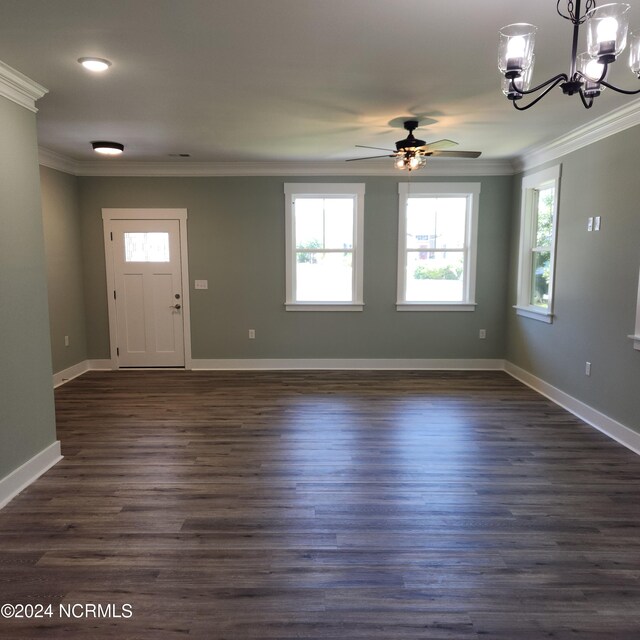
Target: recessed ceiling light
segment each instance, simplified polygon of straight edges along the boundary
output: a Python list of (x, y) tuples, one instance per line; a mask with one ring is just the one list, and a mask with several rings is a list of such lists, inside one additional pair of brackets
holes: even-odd
[(124, 150), (124, 145), (120, 143), (115, 142), (103, 141), (95, 141), (91, 143), (94, 151), (101, 154), (108, 155), (117, 155), (121, 154)]
[(106, 71), (110, 67), (112, 63), (108, 60), (100, 58), (86, 57), (78, 58), (78, 62), (85, 68), (93, 72), (101, 72)]

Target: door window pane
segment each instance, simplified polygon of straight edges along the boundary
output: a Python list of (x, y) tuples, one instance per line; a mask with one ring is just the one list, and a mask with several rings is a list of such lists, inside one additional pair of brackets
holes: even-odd
[(170, 262), (169, 239), (169, 232), (124, 232), (125, 262)]

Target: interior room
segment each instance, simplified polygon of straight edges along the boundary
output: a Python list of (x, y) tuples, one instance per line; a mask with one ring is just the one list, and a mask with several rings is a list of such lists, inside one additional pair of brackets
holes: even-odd
[(3, 0), (0, 24), (0, 217), (0, 569), (0, 636), (10, 638), (314, 639), (341, 638), (637, 639), (640, 628), (640, 191), (640, 3), (392, 0), (58, 0)]

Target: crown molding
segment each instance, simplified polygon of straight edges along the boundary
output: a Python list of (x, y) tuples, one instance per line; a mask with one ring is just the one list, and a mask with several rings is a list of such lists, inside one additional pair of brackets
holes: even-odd
[(79, 166), (79, 162), (67, 156), (62, 155), (43, 147), (39, 147), (39, 164), (57, 170), (73, 175), (78, 175)]
[[(343, 162), (194, 162), (142, 162), (114, 160), (92, 161), (78, 161), (48, 149), (40, 148), (40, 164), (55, 169), (78, 176), (125, 177), (214, 177), (259, 176), (399, 176), (400, 172), (387, 163), (365, 161), (356, 165)], [(511, 175), (515, 172), (511, 160), (476, 160), (444, 159), (439, 158), (430, 160), (427, 170), (419, 173), (421, 177), (442, 176), (488, 176)]]
[(38, 111), (34, 102), (49, 92), (47, 89), (11, 67), (0, 61), (0, 96), (4, 97), (22, 106), (35, 113)]
[(614, 110), (605, 115), (571, 131), (551, 142), (530, 147), (522, 151), (513, 164), (517, 173), (537, 167), (546, 162), (554, 160), (608, 137), (640, 124), (640, 99), (636, 99), (620, 108)]

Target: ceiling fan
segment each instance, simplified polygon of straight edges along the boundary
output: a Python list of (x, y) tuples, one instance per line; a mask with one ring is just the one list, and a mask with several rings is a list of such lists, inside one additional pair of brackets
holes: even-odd
[(391, 152), (391, 154), (361, 158), (354, 158), (346, 161), (355, 161), (386, 157), (395, 158), (395, 165), (397, 169), (412, 171), (424, 167), (429, 156), (467, 158), (478, 158), (482, 152), (470, 151), (452, 151), (447, 149), (459, 144), (451, 140), (443, 139), (429, 143), (414, 137), (413, 132), (419, 125), (418, 120), (408, 120), (404, 122), (404, 127), (409, 133), (405, 139), (395, 142), (396, 150), (362, 145), (355, 145), (360, 148), (375, 149)]

